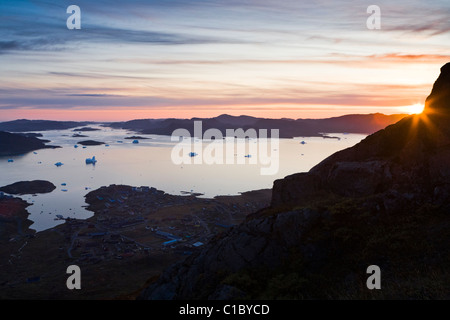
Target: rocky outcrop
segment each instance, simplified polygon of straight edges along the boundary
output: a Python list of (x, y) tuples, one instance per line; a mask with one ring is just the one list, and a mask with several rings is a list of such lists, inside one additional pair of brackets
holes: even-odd
[(0, 194), (0, 245), (4, 241), (9, 241), (13, 237), (17, 235), (24, 235), (34, 233), (28, 228), (32, 223), (28, 218), (29, 214), (26, 208), (31, 204), (19, 198), (15, 198), (10, 196), (5, 196)]
[[(353, 147), (336, 153), (305, 173), (295, 174), (274, 182), (271, 206), (254, 214), (245, 222), (208, 244), (204, 250), (171, 267), (141, 295), (142, 299), (194, 299), (267, 298), (272, 299), (291, 298), (389, 298), (450, 298), (449, 290), (441, 290), (441, 284), (450, 282), (450, 256), (447, 249), (450, 244), (450, 167), (450, 63), (443, 67), (430, 95), (427, 99), (424, 114), (407, 117), (371, 135)], [(383, 271), (383, 291), (370, 291), (365, 286), (367, 266), (377, 264)]]
[[(263, 267), (274, 268), (280, 265), (281, 261), (289, 256), (291, 248), (297, 244), (303, 236), (301, 230), (318, 219), (319, 215), (309, 210), (301, 210), (288, 212), (274, 216), (252, 220), (231, 230), (225, 235), (214, 240), (199, 254), (188, 258), (182, 263), (173, 266), (166, 271), (159, 280), (145, 291), (142, 296), (148, 299), (164, 300), (169, 299), (199, 299), (234, 298), (244, 294), (241, 290), (221, 283), (221, 276), (234, 273), (245, 268), (258, 268)], [(301, 249), (306, 252), (308, 248), (306, 246)]]
[[(291, 204), (302, 205), (306, 193), (313, 194), (319, 190), (346, 196), (359, 196), (380, 193), (392, 189), (400, 191), (413, 189), (418, 193), (424, 194), (432, 192), (437, 187), (447, 186), (449, 174), (449, 168), (443, 161), (448, 160), (450, 141), (450, 63), (441, 68), (441, 74), (436, 82), (430, 95), (427, 99), (424, 114), (408, 116), (397, 123), (375, 133), (353, 147), (336, 153), (313, 168), (306, 174), (296, 174), (274, 182), (272, 206)], [(310, 191), (302, 192), (310, 188)]]

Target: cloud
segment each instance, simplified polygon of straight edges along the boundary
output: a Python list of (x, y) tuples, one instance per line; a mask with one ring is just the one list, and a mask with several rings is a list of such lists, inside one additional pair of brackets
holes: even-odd
[(436, 62), (440, 63), (443, 61), (450, 61), (450, 55), (438, 54), (417, 54), (395, 53), (389, 53), (385, 54), (370, 55), (368, 58), (386, 61), (397, 62), (411, 62), (432, 63), (436, 63)]
[[(0, 20), (0, 52), (2, 59), (0, 70), (0, 104), (2, 108), (66, 109), (145, 108), (184, 108), (193, 110), (214, 106), (301, 105), (368, 106), (403, 105), (410, 100), (420, 99), (429, 88), (431, 69), (449, 60), (450, 45), (440, 39), (450, 31), (450, 3), (446, 1), (421, 2), (417, 0), (379, 1), (382, 12), (382, 30), (371, 31), (366, 28), (367, 3), (348, 0), (283, 1), (267, 0), (138, 0), (98, 1), (76, 0), (82, 11), (82, 30), (66, 30), (66, 8), (72, 1), (19, 1), (0, 2), (0, 11), (6, 18)], [(418, 70), (417, 80), (408, 77)]]

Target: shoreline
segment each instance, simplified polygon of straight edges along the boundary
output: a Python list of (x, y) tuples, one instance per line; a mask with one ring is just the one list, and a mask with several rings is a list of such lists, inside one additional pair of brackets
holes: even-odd
[[(187, 257), (219, 234), (225, 232), (244, 221), (247, 216), (269, 205), (271, 197), (271, 189), (249, 191), (236, 196), (218, 196), (211, 199), (201, 198), (191, 195), (172, 195), (153, 188), (143, 188), (124, 185), (112, 185), (89, 192), (86, 196), (87, 209), (94, 212), (93, 216), (85, 220), (69, 218), (62, 224), (46, 230), (35, 233), (32, 238), (19, 236), (16, 242), (3, 242), (0, 251), (0, 257), (15, 256), (9, 263), (6, 258), (0, 267), (6, 271), (0, 277), (0, 297), (11, 299), (17, 298), (72, 299), (116, 299), (135, 298), (148, 283), (149, 279), (156, 278), (166, 267)], [(65, 268), (73, 263), (81, 267), (83, 274), (83, 290), (73, 292), (68, 290), (65, 285), (66, 276)], [(36, 279), (30, 291), (30, 279)]]

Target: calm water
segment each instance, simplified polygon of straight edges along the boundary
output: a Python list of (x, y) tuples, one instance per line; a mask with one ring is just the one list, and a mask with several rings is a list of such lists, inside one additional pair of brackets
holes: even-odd
[[(279, 153), (278, 172), (274, 175), (261, 175), (261, 167), (267, 167), (267, 164), (262, 164), (257, 154), (251, 154), (252, 158), (246, 158), (246, 164), (175, 164), (172, 160), (172, 151), (179, 142), (172, 142), (169, 136), (146, 135), (151, 140), (139, 140), (139, 144), (133, 144), (131, 140), (125, 140), (125, 136), (136, 135), (124, 130), (101, 128), (101, 131), (83, 132), (89, 138), (72, 138), (73, 130), (62, 130), (42, 132), (44, 138), (52, 141), (48, 144), (61, 146), (61, 149), (45, 149), (19, 156), (7, 157), (0, 157), (1, 186), (24, 180), (47, 180), (58, 186), (52, 193), (33, 196), (27, 195), (21, 197), (34, 205), (27, 208), (30, 213), (29, 219), (35, 223), (30, 227), (40, 232), (63, 222), (54, 220), (57, 213), (66, 217), (87, 218), (92, 216), (92, 212), (85, 210), (84, 194), (103, 186), (114, 184), (123, 184), (135, 186), (151, 186), (172, 194), (181, 194), (186, 191), (202, 193), (206, 197), (213, 197), (217, 195), (234, 195), (247, 191), (272, 187), (273, 181), (294, 173), (307, 171), (322, 160), (335, 152), (352, 146), (363, 139), (366, 135), (348, 134), (332, 134), (342, 139), (326, 139), (315, 137), (288, 139), (280, 139), (278, 147), (269, 145), (269, 154), (275, 155)], [(73, 148), (78, 141), (90, 139), (104, 142), (110, 145), (93, 146)], [(252, 152), (250, 144), (257, 144), (256, 140), (241, 140), (234, 142), (224, 141), (224, 143), (244, 144), (247, 149), (246, 154)], [(86, 165), (85, 159), (96, 155), (97, 165)], [(236, 157), (235, 153), (224, 152), (225, 159)], [(197, 141), (199, 139), (185, 139), (185, 143)], [(210, 142), (205, 142), (202, 147), (206, 149)], [(54, 164), (58, 162), (64, 163), (59, 168)], [(13, 163), (8, 163), (7, 159), (14, 159)], [(258, 164), (249, 164), (254, 160)]]

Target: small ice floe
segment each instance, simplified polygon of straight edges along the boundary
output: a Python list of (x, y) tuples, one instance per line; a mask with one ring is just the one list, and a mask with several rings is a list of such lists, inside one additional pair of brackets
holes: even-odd
[(84, 146), (82, 148), (84, 149), (88, 147)]
[(67, 192), (69, 190), (65, 189), (60, 190), (63, 192)]
[(66, 186), (68, 184), (65, 183), (61, 183), (61, 186)]
[(110, 145), (109, 144), (105, 144), (105, 147), (109, 147)]
[(10, 163), (14, 162), (14, 160), (12, 159), (8, 159), (7, 162)]
[(97, 161), (95, 158), (96, 157), (94, 155), (92, 158), (88, 158), (85, 160), (86, 164), (94, 164), (94, 166)]
[(33, 154), (37, 154), (37, 152), (33, 152)]
[(133, 143), (134, 144), (138, 144), (140, 142), (137, 140), (133, 140), (132, 144)]
[(54, 164), (56, 165), (55, 166), (59, 167), (63, 165), (63, 163), (62, 162), (58, 162)]
[(120, 140), (118, 141), (116, 142), (118, 143), (122, 143), (124, 142)]
[(244, 156), (247, 158), (251, 158), (251, 155), (249, 154)]
[(190, 152), (189, 155), (190, 157), (194, 157), (198, 155), (198, 154), (194, 152)]

